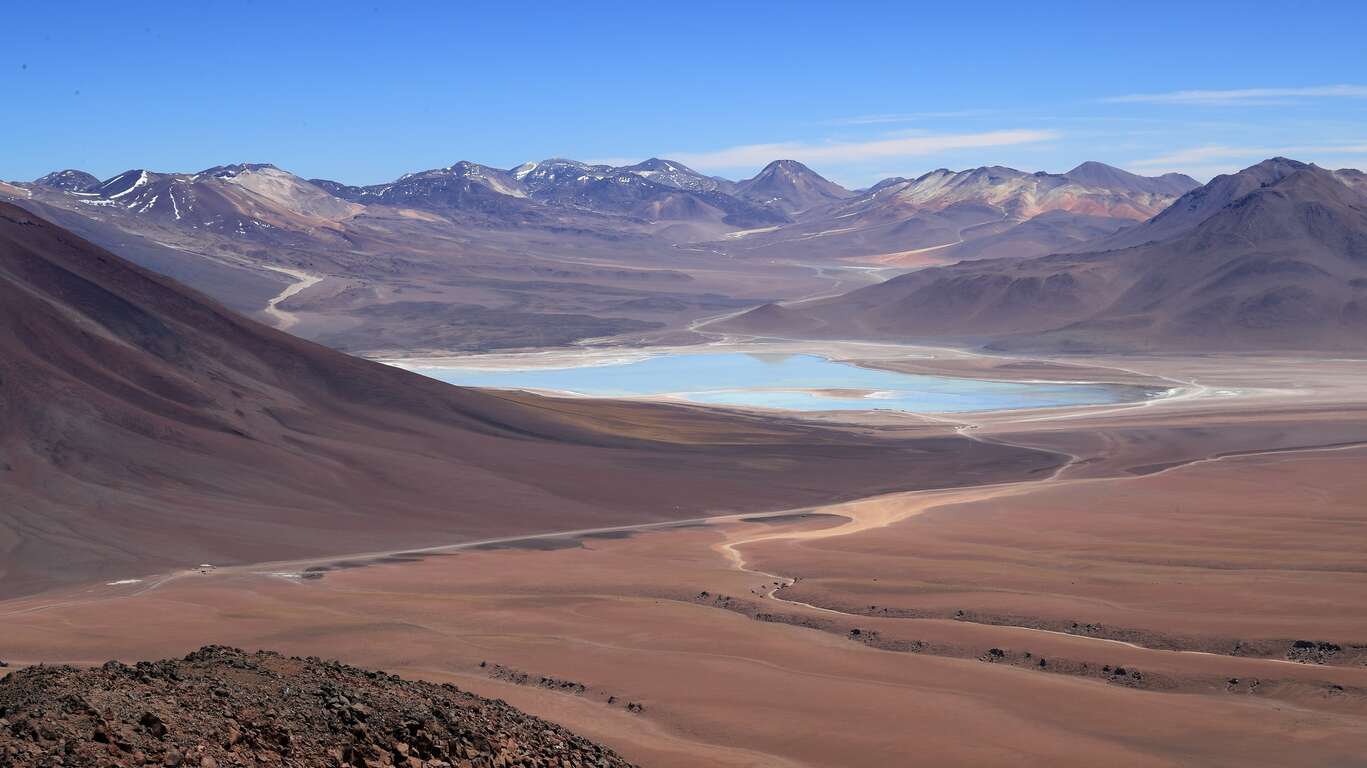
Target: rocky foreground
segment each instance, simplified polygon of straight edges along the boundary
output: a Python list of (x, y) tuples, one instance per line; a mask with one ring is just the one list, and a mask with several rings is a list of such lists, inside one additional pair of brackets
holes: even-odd
[(93, 669), (41, 666), (15, 671), (0, 681), (0, 767), (61, 766), (282, 766), (529, 767), (630, 766), (623, 758), (558, 726), (526, 714), (501, 701), (485, 699), (450, 686), (403, 680), (397, 676), (324, 660), (209, 646), (178, 659), (127, 665), (112, 661)]

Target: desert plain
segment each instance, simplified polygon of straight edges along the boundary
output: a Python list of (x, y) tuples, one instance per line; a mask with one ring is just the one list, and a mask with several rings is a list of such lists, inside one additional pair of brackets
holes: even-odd
[(1012, 358), (942, 349), (831, 347), (826, 352), (880, 367), (978, 378), (1109, 381), (1163, 387), (1165, 395), (1127, 404), (923, 416), (885, 412), (769, 415), (902, 436), (952, 436), (1037, 450), (1050, 459), (1010, 475), (802, 508), (450, 542), (420, 548), (227, 567), (185, 569), (60, 589), (0, 601), (6, 659), (11, 665), (170, 657), (209, 642), (326, 656), (499, 697), (653, 766), (956, 765), (1361, 765), (1367, 746), (1367, 553), (1359, 546), (1367, 514), (1367, 361), (1269, 356)]

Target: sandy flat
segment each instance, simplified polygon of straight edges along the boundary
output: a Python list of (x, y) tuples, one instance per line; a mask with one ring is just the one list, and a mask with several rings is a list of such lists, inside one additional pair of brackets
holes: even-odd
[(1361, 545), (1367, 524), (1367, 422), (1364, 363), (1353, 361), (1097, 360), (1084, 363), (1184, 382), (1186, 396), (1137, 405), (957, 416), (944, 426), (980, 440), (1046, 448), (1071, 455), (1068, 463), (1038, 476), (964, 488), (887, 494), (746, 523), (736, 515), (675, 528), (613, 531), (446, 552), (190, 570), (127, 584), (91, 586), (0, 603), (0, 655), (15, 663), (157, 658), (213, 642), (335, 657), (494, 695), (605, 742), (646, 766), (957, 765), (1354, 765), (1367, 750), (1367, 619), (1367, 557)]

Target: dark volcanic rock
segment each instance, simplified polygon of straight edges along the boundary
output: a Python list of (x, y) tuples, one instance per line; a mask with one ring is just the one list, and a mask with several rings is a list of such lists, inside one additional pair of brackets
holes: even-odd
[(1296, 640), (1291, 645), (1286, 654), (1288, 660), (1305, 663), (1320, 664), (1328, 663), (1331, 659), (1342, 651), (1342, 647), (1334, 643), (1321, 641)]
[(50, 173), (34, 181), (34, 184), (61, 190), (83, 192), (92, 189), (101, 182), (98, 178), (86, 172), (72, 169), (67, 169)]
[(420, 768), (443, 766), (629, 766), (621, 757), (558, 726), (522, 712), (501, 701), (481, 698), (451, 686), (404, 680), (382, 672), (368, 671), (331, 661), (208, 646), (179, 659), (126, 665), (112, 661), (99, 668), (35, 667), (12, 673), (0, 681), (0, 767), (165, 765), (172, 766), (401, 766)]
[(778, 160), (769, 164), (754, 177), (737, 183), (737, 191), (741, 197), (788, 212), (795, 212), (826, 204), (850, 197), (853, 193), (837, 184), (826, 179), (799, 162), (792, 160)]

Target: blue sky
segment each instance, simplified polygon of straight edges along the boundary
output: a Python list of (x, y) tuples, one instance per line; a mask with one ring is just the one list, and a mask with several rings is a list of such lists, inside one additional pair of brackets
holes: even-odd
[(616, 162), (664, 155), (730, 177), (749, 176), (770, 159), (792, 157), (849, 186), (866, 185), (882, 177), (996, 163), (1031, 170), (1061, 171), (1090, 158), (1146, 173), (1181, 170), (1203, 179), (1279, 153), (1333, 167), (1367, 167), (1367, 2), (928, 3), (570, 3), (188, 2), (128, 2), (17, 3), (6, 9), (0, 37), (0, 178), (26, 180), (56, 168), (77, 167), (105, 177), (132, 167), (186, 171), (232, 162), (271, 162), (304, 176), (368, 184), (465, 159), (503, 167), (553, 156)]

